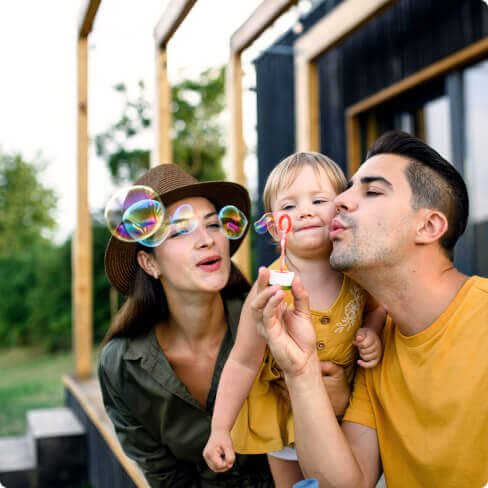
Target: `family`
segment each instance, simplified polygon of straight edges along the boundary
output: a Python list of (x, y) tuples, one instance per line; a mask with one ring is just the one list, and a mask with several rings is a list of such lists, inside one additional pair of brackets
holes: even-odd
[(488, 279), (464, 275), (453, 266), (455, 245), (467, 226), (469, 207), (466, 185), (457, 170), (432, 148), (412, 135), (394, 130), (382, 135), (369, 149), (366, 159), (348, 183), (338, 164), (320, 153), (296, 153), (282, 160), (269, 175), (262, 198), (266, 212), (272, 216), (268, 230), (275, 242), (281, 240), (276, 223), (284, 213), (292, 219), (286, 247), (285, 266), (295, 276), (290, 290), (268, 284), (270, 271), (280, 269), (279, 260), (260, 270), (252, 289), (231, 259), (243, 239), (230, 239), (221, 231), (220, 208), (233, 204), (250, 220), (250, 202), (247, 190), (238, 184), (221, 181), (200, 183), (173, 163), (155, 166), (134, 183), (153, 188), (171, 216), (184, 204), (191, 209), (195, 225), (184, 231), (174, 228), (157, 248), (110, 238), (105, 255), (105, 269), (111, 284), (127, 298), (107, 333), (98, 371), (105, 406), (125, 453), (139, 464), (151, 487), (271, 487), (286, 488), (305, 478), (317, 478), (320, 487), (374, 487), (383, 472), (388, 487), (484, 487), (488, 482)]

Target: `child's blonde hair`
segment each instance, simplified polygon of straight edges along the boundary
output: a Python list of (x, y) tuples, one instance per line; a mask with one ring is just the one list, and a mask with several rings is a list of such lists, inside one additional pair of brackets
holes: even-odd
[(272, 170), (267, 179), (263, 194), (263, 200), (265, 212), (272, 212), (272, 202), (275, 200), (280, 189), (288, 187), (296, 177), (299, 172), (306, 166), (311, 166), (319, 178), (321, 171), (325, 172), (337, 194), (343, 192), (347, 186), (347, 182), (344, 174), (340, 167), (330, 158), (320, 153), (312, 152), (299, 152), (291, 155), (284, 159)]

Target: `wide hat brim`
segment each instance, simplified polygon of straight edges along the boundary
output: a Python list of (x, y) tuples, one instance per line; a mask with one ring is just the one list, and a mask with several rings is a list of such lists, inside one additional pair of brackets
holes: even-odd
[[(176, 165), (172, 164), (164, 164), (149, 171), (134, 183), (138, 185), (146, 185), (151, 187), (159, 194), (162, 201), (166, 207), (173, 203), (185, 198), (198, 197), (205, 197), (214, 204), (217, 210), (227, 205), (233, 205), (243, 212), (250, 224), (250, 201), (248, 191), (242, 186), (234, 182), (218, 181), (200, 182), (189, 175)], [(137, 243), (130, 243), (124, 242), (112, 236), (108, 243), (105, 254), (105, 270), (110, 283), (121, 293), (127, 296), (130, 290), (130, 286), (134, 279), (138, 264), (136, 257), (138, 247)], [(184, 175), (176, 184), (178, 187), (168, 191), (162, 192), (160, 187), (165, 186), (163, 181), (161, 185), (157, 178), (151, 182), (149, 176), (157, 177), (174, 176), (175, 172), (177, 177)], [(238, 250), (248, 230), (249, 225), (240, 239), (230, 240), (230, 252), (231, 256)], [(158, 173), (157, 169), (164, 166), (163, 170)], [(170, 166), (177, 167), (176, 171), (171, 170)], [(178, 186), (185, 181), (190, 184)]]

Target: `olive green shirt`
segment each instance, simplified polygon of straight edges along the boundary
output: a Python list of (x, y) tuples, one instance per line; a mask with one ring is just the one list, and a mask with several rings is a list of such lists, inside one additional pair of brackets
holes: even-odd
[(119, 440), (126, 454), (138, 463), (151, 487), (194, 488), (226, 487), (253, 488), (269, 488), (273, 486), (265, 456), (257, 455), (249, 456), (237, 455), (233, 468), (226, 473), (216, 474), (208, 468), (202, 456), (202, 452), (210, 433), (211, 418), (218, 384), (223, 367), (233, 345), (235, 339), (243, 298), (224, 301), (229, 328), (220, 348), (205, 409), (191, 394), (175, 374), (157, 340), (154, 327), (148, 334), (134, 338), (114, 338), (103, 348), (99, 369), (99, 377), (106, 411), (114, 425)]

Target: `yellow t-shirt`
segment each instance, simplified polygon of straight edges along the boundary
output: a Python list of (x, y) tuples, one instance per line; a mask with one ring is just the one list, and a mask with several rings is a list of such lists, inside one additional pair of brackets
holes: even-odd
[[(246, 454), (255, 454), (272, 452), (294, 443), (294, 429), (292, 412), (289, 402), (283, 401), (270, 385), (273, 381), (281, 378), (276, 362), (267, 347), (263, 362), (251, 391), (238, 416), (231, 433), (235, 452)], [(345, 367), (346, 376), (349, 382), (353, 382), (356, 360), (356, 349), (353, 345), (355, 333), (362, 323), (365, 301), (365, 294), (362, 288), (347, 277), (344, 277), (341, 289), (335, 302), (327, 311), (311, 310), (312, 320), (316, 333), (317, 349), (320, 360), (329, 360)], [(285, 301), (289, 307), (293, 306), (293, 299), (291, 291), (285, 291)], [(268, 268), (277, 270), (281, 267), (278, 259)]]
[(377, 432), (382, 462), (388, 488), (464, 488), (483, 488), (488, 482), (488, 279), (472, 276), (463, 286), (453, 301), (437, 320), (421, 333), (408, 337), (401, 334), (389, 317), (383, 331), (384, 354), (381, 364), (374, 369), (358, 371), (350, 404), (344, 419), (374, 428)]

